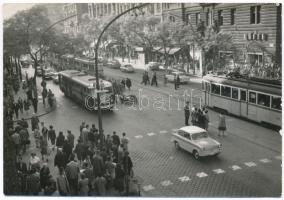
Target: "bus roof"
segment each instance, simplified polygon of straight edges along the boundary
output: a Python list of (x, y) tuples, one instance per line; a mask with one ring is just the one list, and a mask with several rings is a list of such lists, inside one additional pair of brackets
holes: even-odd
[[(81, 72), (77, 70), (66, 70), (64, 71), (58, 72), (63, 76), (73, 80), (73, 81), (78, 83), (84, 86), (89, 88), (90, 89), (94, 89), (94, 85), (96, 81), (96, 78), (93, 76), (87, 74), (83, 72)], [(100, 83), (103, 82), (105, 88), (106, 87), (110, 87), (112, 86), (111, 82), (101, 79), (99, 79)]]
[(281, 85), (276, 85), (263, 83), (249, 80), (240, 78), (241, 79), (231, 79), (224, 77), (219, 76), (215, 76), (211, 74), (207, 74), (207, 75), (203, 77), (204, 80), (212, 82), (226, 85), (236, 87), (262, 92), (270, 94), (280, 95), (280, 97), (282, 93), (281, 90)]

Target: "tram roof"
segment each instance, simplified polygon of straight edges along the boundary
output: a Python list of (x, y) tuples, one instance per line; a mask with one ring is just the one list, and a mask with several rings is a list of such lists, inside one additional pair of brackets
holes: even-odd
[(229, 79), (225, 77), (217, 76), (211, 75), (213, 74), (209, 74), (205, 76), (204, 75), (203, 79), (212, 82), (222, 84), (235, 87), (242, 88), (246, 89), (253, 90), (270, 94), (280, 95), (280, 97), (282, 93), (281, 90), (282, 89), (281, 85), (265, 84), (267, 83), (258, 82), (245, 79)]
[(92, 59), (84, 58), (80, 58), (76, 57), (75, 60), (76, 61), (82, 62), (88, 64), (95, 64), (95, 61)]
[[(93, 90), (96, 79), (95, 77), (87, 74), (83, 72), (81, 72), (77, 70), (65, 70), (58, 73), (60, 74), (73, 80), (73, 81), (78, 83), (82, 85), (91, 89)], [(101, 79), (98, 80), (101, 81), (102, 81), (105, 87), (108, 87), (112, 86), (111, 82)]]

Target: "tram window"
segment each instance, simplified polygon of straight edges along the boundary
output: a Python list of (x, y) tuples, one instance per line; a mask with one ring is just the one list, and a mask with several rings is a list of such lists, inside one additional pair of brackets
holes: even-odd
[(272, 96), (271, 104), (271, 108), (281, 110), (282, 109), (281, 106), (281, 97), (276, 97)]
[(246, 91), (242, 90), (241, 89), (240, 96), (241, 101), (247, 101), (247, 99), (246, 95), (247, 95)]
[(202, 81), (202, 90), (205, 90), (205, 86), (206, 82)]
[(257, 97), (258, 101), (258, 104), (263, 106), (270, 107), (270, 96), (268, 95), (258, 93), (257, 96), (258, 94), (258, 99)]
[(231, 97), (231, 87), (226, 86), (222, 86), (221, 89), (221, 94), (222, 96)]
[(249, 102), (252, 103), (256, 103), (256, 93), (254, 92), (249, 92)]
[(214, 94), (216, 94), (220, 95), (220, 85), (212, 84), (211, 85), (211, 90), (212, 88), (211, 92)]
[(238, 89), (236, 88), (232, 88), (232, 98), (237, 99), (238, 99), (238, 95), (239, 97), (238, 93)]

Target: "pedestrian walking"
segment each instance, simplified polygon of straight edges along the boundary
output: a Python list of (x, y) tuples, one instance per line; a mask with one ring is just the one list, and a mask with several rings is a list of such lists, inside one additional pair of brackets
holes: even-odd
[(30, 144), (29, 143), (29, 134), (27, 128), (25, 128), (21, 126), (21, 129), (19, 133), (21, 138), (21, 147), (23, 151), (24, 154), (26, 151), (26, 145)]
[(62, 196), (68, 196), (70, 193), (70, 187), (63, 167), (60, 167), (59, 170), (59, 176), (57, 178), (57, 183), (59, 194)]
[(43, 165), (41, 169), (40, 170), (40, 181), (41, 189), (43, 189), (44, 190), (47, 184), (47, 181), (50, 174), (50, 170), (48, 166), (47, 167), (47, 163), (43, 163)]
[(45, 140), (43, 136), (40, 136), (40, 146), (41, 150), (42, 160), (43, 162), (46, 158), (46, 162), (48, 162), (48, 146), (46, 138)]
[(156, 73), (155, 71), (152, 77), (151, 83), (151, 87), (154, 83), (157, 87), (158, 86)]
[(34, 111), (34, 113), (37, 113), (38, 107), (38, 101), (37, 97), (33, 97), (35, 98), (32, 98), (32, 103)]
[(57, 152), (54, 159), (54, 165), (56, 168), (57, 166), (60, 171), (60, 168), (66, 169), (65, 168), (68, 161), (67, 157), (65, 153), (63, 153), (62, 148), (59, 148), (58, 147)]
[(51, 174), (49, 174), (46, 181), (46, 185), (44, 189), (44, 195), (48, 196), (52, 196), (55, 192), (57, 189), (56, 185), (56, 181), (54, 179)]
[(126, 85), (129, 91), (130, 91), (130, 89), (132, 85), (132, 83), (130, 79), (128, 77), (126, 80)]
[(39, 121), (39, 119), (37, 115), (34, 114), (36, 113), (34, 113), (31, 119), (31, 123), (32, 131), (37, 127), (38, 127)]
[(20, 97), (19, 96), (18, 102), (18, 106), (21, 113), (22, 115), (23, 113), (23, 107), (24, 107), (22, 98)]
[(16, 118), (17, 120), (19, 116), (19, 106), (17, 102), (14, 102), (14, 111)]
[(17, 156), (20, 152), (21, 142), (21, 138), (19, 133), (17, 132), (19, 131), (15, 131), (11, 136), (11, 138), (13, 142), (15, 148), (16, 154)]
[(26, 113), (27, 115), (30, 107), (30, 103), (28, 99), (25, 99), (24, 102), (24, 109)]
[(67, 130), (67, 140), (70, 145), (72, 148), (73, 150), (74, 146), (74, 142), (75, 138), (71, 131), (69, 130)]
[(124, 155), (122, 164), (124, 169), (124, 172), (129, 176), (133, 174), (132, 170), (133, 166), (132, 160), (131, 159), (129, 155), (129, 153), (127, 150)]
[(70, 143), (69, 143), (67, 139), (64, 141), (63, 148), (63, 153), (65, 153), (67, 157), (68, 161), (69, 160), (72, 153), (72, 147)]
[(83, 143), (81, 141), (81, 140), (78, 139), (77, 143), (75, 147), (74, 152), (75, 153), (80, 164), (82, 164), (80, 163), (84, 160), (83, 159), (84, 146)]
[(52, 108), (55, 102), (54, 103), (54, 98), (55, 98), (53, 93), (52, 93), (51, 89), (49, 89), (47, 97), (48, 99), (49, 107)]
[(94, 185), (95, 190), (97, 195), (100, 196), (105, 196), (106, 194), (106, 186), (107, 182), (105, 178), (106, 177), (103, 177), (102, 173), (99, 173), (97, 177), (95, 178)]
[(125, 181), (124, 183), (125, 177), (125, 173), (123, 169), (121, 164), (119, 162), (116, 166), (115, 171), (115, 176), (114, 185), (115, 187), (119, 192), (121, 194), (123, 193), (125, 186)]
[(43, 87), (42, 96), (43, 104), (45, 107), (46, 103), (45, 105), (45, 100), (47, 97), (48, 92), (46, 87)]
[(37, 168), (32, 168), (29, 175), (27, 177), (27, 194), (29, 195), (33, 195), (35, 196), (39, 194), (41, 186), (40, 188), (40, 176), (37, 170), (35, 169)]
[(106, 149), (107, 153), (111, 153), (110, 152), (112, 148), (112, 144), (113, 144), (111, 136), (108, 134), (106, 139), (106, 143), (105, 146), (106, 144)]
[(92, 160), (92, 164), (93, 168), (94, 177), (96, 177), (100, 174), (103, 174), (104, 170), (104, 165), (102, 157), (101, 158), (100, 154), (98, 150), (96, 150)]
[(177, 88), (179, 88), (180, 84), (180, 78), (178, 74), (176, 79), (177, 83)]
[(44, 88), (46, 88), (46, 81), (43, 79), (41, 83), (41, 86)]
[(81, 138), (84, 145), (87, 146), (88, 146), (88, 141), (89, 129), (89, 125), (87, 124), (82, 130)]
[(208, 110), (206, 110), (204, 111), (205, 121), (205, 130), (208, 130), (209, 124), (210, 120), (209, 122), (209, 117)]
[(192, 125), (196, 126), (197, 124), (197, 108), (194, 106), (192, 109), (191, 119)]
[(70, 191), (71, 195), (77, 195), (78, 191), (78, 183), (79, 169), (80, 171), (79, 166), (77, 162), (75, 162), (75, 155), (73, 154), (72, 153), (70, 157), (70, 161), (67, 165), (65, 170), (67, 179), (70, 187)]
[(124, 132), (122, 134), (121, 143), (123, 146), (123, 150), (124, 148), (127, 152), (128, 150), (128, 146), (129, 140), (126, 136), (126, 133)]
[(33, 131), (34, 131), (34, 136), (35, 140), (36, 148), (40, 148), (40, 135), (41, 137), (40, 132), (38, 126), (36, 126)]
[(94, 124), (92, 124), (92, 126), (88, 134), (88, 138), (89, 144), (92, 149), (95, 147), (95, 139), (96, 141), (95, 135), (95, 131), (96, 129)]
[(17, 174), (20, 178), (21, 184), (21, 193), (24, 194), (25, 194), (26, 190), (26, 180), (28, 172), (27, 166), (25, 162), (22, 160), (22, 156), (18, 156), (18, 159), (16, 165), (17, 170)]
[(82, 196), (88, 196), (89, 190), (89, 179), (84, 175), (86, 174), (82, 173), (81, 172), (79, 181), (78, 185), (79, 195)]
[(188, 126), (189, 125), (188, 121), (190, 116), (190, 112), (189, 101), (187, 101), (185, 106), (184, 109), (185, 121), (185, 125)]
[(48, 138), (51, 142), (53, 152), (55, 148), (56, 135), (55, 130), (54, 130), (52, 125), (50, 125), (48, 132)]
[(82, 135), (82, 131), (84, 127), (85, 129), (85, 122), (82, 122), (81, 126), (80, 124), (80, 137)]
[(65, 138), (62, 131), (60, 131), (58, 137), (56, 139), (56, 147), (59, 148), (63, 148)]
[(224, 135), (225, 137), (226, 125), (226, 120), (224, 114), (224, 112), (221, 112), (219, 116), (219, 121), (218, 128), (219, 132), (218, 136), (221, 136), (221, 132), (223, 137)]
[(33, 153), (32, 151), (31, 156), (29, 160), (29, 170), (35, 169), (39, 171), (40, 169), (40, 159), (37, 155), (36, 157), (36, 153), (34, 151)]

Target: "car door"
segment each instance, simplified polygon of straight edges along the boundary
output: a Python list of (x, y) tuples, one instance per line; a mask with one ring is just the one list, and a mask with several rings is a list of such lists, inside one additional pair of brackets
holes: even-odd
[(184, 137), (184, 133), (185, 135), (184, 131), (180, 130), (178, 130), (177, 135), (177, 140), (179, 141), (177, 141), (179, 145), (181, 148), (186, 150), (187, 147), (185, 146), (187, 146), (186, 143), (185, 139), (186, 140)]
[(185, 150), (189, 152), (192, 152), (193, 148), (190, 134), (186, 132), (184, 133), (185, 143)]

